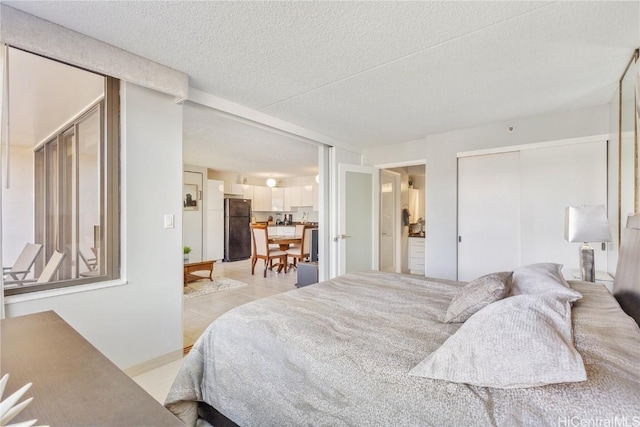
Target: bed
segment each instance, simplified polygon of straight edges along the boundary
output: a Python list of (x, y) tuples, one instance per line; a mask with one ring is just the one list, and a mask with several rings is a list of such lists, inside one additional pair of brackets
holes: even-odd
[[(187, 425), (213, 423), (217, 416), (241, 426), (366, 426), (370, 425), (435, 426), (486, 425), (615, 425), (640, 425), (640, 328), (603, 285), (576, 281), (566, 283), (560, 294), (581, 296), (548, 297), (548, 290), (531, 295), (518, 295), (514, 271), (510, 293), (470, 314), (464, 322), (445, 323), (453, 303), (469, 285), (457, 282), (371, 271), (344, 275), (332, 280), (245, 304), (224, 314), (210, 325), (186, 358), (164, 404)], [(640, 229), (628, 231), (617, 269), (624, 274), (624, 295), (638, 295), (640, 286), (637, 254), (640, 247)], [(497, 384), (481, 376), (494, 368), (499, 381), (505, 381), (504, 371), (523, 376), (521, 365), (539, 357), (542, 364), (534, 367), (534, 374)], [(538, 326), (543, 329), (552, 323), (557, 345), (568, 351), (558, 355), (552, 347), (537, 345)], [(529, 319), (538, 310), (525, 308), (530, 301), (546, 300), (554, 312), (538, 324)], [(459, 378), (469, 364), (481, 364), (480, 378)], [(514, 345), (499, 353), (503, 338), (495, 338), (500, 333)], [(522, 324), (524, 332), (511, 332), (511, 324)], [(485, 338), (474, 327), (489, 333)], [(547, 369), (556, 373), (545, 379)], [(495, 318), (504, 323), (493, 325)], [(506, 304), (518, 304), (514, 310)], [(627, 303), (633, 308), (634, 297)]]

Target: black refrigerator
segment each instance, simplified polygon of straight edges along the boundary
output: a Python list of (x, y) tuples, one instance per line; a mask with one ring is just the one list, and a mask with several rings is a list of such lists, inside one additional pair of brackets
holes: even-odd
[(247, 259), (251, 257), (251, 233), (250, 229), (251, 213), (251, 201), (246, 199), (230, 198), (225, 198), (224, 203), (225, 216), (224, 237), (224, 261), (227, 262)]

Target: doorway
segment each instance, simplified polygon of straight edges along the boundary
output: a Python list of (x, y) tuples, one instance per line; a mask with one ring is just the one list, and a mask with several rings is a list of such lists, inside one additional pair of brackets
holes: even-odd
[[(394, 271), (410, 274), (425, 275), (424, 267), (425, 263), (426, 197), (426, 167), (424, 162), (406, 165), (385, 165), (381, 171), (381, 183), (394, 176), (399, 182), (397, 194), (393, 197), (386, 193), (382, 183), (381, 186), (381, 225), (380, 248), (381, 264), (380, 269), (384, 271)], [(385, 238), (382, 233), (390, 219), (385, 219), (386, 204), (391, 203), (392, 209), (395, 213), (396, 234), (393, 239)], [(396, 269), (392, 270), (388, 262), (384, 263), (383, 258), (388, 258), (395, 249), (396, 253)], [(387, 185), (386, 191), (392, 188)]]
[(380, 189), (381, 193), (380, 200), (380, 270), (386, 272), (401, 272), (402, 259), (401, 254), (401, 240), (400, 238), (402, 230), (401, 213), (397, 207), (400, 206), (401, 186), (401, 174), (387, 170), (381, 170), (380, 175)]

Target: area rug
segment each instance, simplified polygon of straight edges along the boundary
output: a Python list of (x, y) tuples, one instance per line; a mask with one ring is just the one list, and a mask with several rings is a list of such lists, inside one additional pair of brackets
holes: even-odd
[(218, 292), (245, 286), (249, 285), (246, 283), (231, 279), (222, 277), (214, 277), (212, 281), (206, 279), (197, 281), (187, 284), (188, 285), (183, 287), (184, 299), (188, 299), (196, 297), (215, 292)]

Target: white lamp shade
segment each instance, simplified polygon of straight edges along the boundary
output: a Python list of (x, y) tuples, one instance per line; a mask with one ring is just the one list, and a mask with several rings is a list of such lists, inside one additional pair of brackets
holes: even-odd
[(610, 242), (612, 239), (604, 205), (593, 205), (589, 206), (570, 206), (565, 209), (565, 240), (572, 242)]

